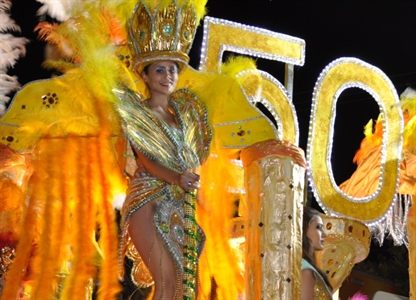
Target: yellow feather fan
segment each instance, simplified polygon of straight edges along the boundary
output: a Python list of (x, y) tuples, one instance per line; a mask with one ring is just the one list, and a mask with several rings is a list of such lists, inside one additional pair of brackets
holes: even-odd
[[(16, 258), (8, 274), (14, 280), (8, 280), (2, 295), (7, 299), (13, 299), (22, 281), (26, 282), (25, 290), (37, 299), (46, 299), (57, 296), (67, 299), (85, 299), (88, 282), (96, 277), (96, 254), (102, 252), (106, 259), (102, 261), (99, 274), (100, 286), (97, 299), (114, 299), (120, 289), (117, 274), (117, 231), (112, 201), (117, 192), (125, 190), (126, 182), (122, 172), (122, 156), (125, 146), (120, 125), (111, 102), (116, 100), (111, 90), (121, 81), (131, 84), (132, 78), (123, 62), (118, 59), (115, 44), (123, 42), (123, 31), (118, 26), (117, 17), (112, 13), (115, 1), (97, 1), (74, 5), (73, 17), (58, 26), (43, 26), (40, 32), (50, 41), (59, 44), (58, 48), (66, 50), (62, 59), (50, 64), (65, 72), (64, 76), (29, 84), (17, 95), (14, 104), (21, 102), (25, 109), (11, 109), (4, 117), (21, 127), (15, 133), (21, 135), (19, 146), (32, 149), (35, 159), (33, 163), (34, 172), (29, 183), (30, 190), (26, 216), (22, 223), (22, 228), (30, 228), (20, 238), (16, 253)], [(70, 260), (71, 271), (64, 282), (60, 282), (58, 275)], [(102, 249), (97, 249), (93, 234), (99, 227), (98, 245)], [(57, 295), (57, 284), (61, 284), (62, 295)], [(21, 273), (23, 269), (31, 270), (25, 275)], [(30, 252), (34, 243), (37, 251)]]

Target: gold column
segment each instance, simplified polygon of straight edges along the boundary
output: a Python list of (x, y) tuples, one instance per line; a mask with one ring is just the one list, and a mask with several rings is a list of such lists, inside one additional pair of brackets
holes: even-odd
[(301, 255), (302, 251), (301, 238), (301, 215), (303, 202), (304, 182), (305, 173), (303, 151), (290, 143), (276, 140), (270, 140), (257, 143), (241, 151), (241, 159), (244, 165), (245, 175), (246, 203), (242, 206), (246, 209), (241, 213), (246, 220), (245, 278), (246, 284), (246, 299), (300, 299), (301, 269)]

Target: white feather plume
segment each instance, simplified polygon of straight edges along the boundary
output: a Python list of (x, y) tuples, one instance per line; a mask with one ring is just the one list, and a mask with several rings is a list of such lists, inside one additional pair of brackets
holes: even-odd
[(11, 76), (6, 74), (2, 72), (0, 72), (0, 83), (1, 81), (0, 90), (0, 116), (3, 115), (6, 109), (6, 106), (10, 100), (10, 97), (7, 96), (10, 92), (18, 90), (20, 87), (20, 85), (16, 76)]
[(7, 95), (11, 92), (17, 90), (20, 86), (16, 76), (11, 76), (7, 74), (8, 69), (14, 66), (18, 59), (26, 54), (26, 48), (25, 46), (28, 41), (25, 37), (15, 37), (11, 32), (20, 32), (20, 28), (10, 16), (9, 12), (12, 4), (11, 0), (0, 0), (0, 83), (0, 117), (5, 111), (8, 103), (11, 99)]
[(13, 36), (12, 34), (0, 34), (0, 70), (6, 70), (11, 67), (13, 67), (17, 60), (22, 56), (26, 55), (26, 50), (25, 46), (28, 41), (26, 38)]
[(0, 73), (0, 82), (2, 82), (2, 84), (0, 86), (0, 94), (6, 94), (14, 90), (16, 90), (20, 87), (16, 76), (11, 76), (5, 73), (1, 72)]
[(1, 33), (9, 31), (20, 32), (20, 27), (15, 23), (13, 19), (10, 18), (9, 14), (5, 13), (6, 9), (3, 10), (3, 7), (0, 6), (0, 31)]
[(5, 11), (10, 9), (11, 5), (11, 0), (0, 0), (0, 11)]
[(79, 2), (82, 2), (82, 0), (36, 0), (39, 2), (43, 4), (39, 9), (37, 13), (39, 15), (48, 15), (54, 18), (59, 21), (65, 21), (69, 19), (71, 10), (74, 5)]
[(411, 87), (407, 87), (402, 93), (400, 96), (400, 98), (415, 98), (416, 96), (416, 91), (415, 89)]
[(11, 32), (19, 32), (20, 28), (12, 18), (11, 20), (9, 13), (11, 5), (11, 1), (7, 0), (0, 0), (0, 72), (5, 72), (8, 68), (13, 67), (17, 60), (18, 59), (26, 54), (26, 50), (25, 46), (28, 41), (25, 37), (18, 37), (14, 36)]

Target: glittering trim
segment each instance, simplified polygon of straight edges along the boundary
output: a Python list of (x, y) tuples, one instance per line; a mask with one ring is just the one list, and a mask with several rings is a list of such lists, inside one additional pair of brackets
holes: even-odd
[[(240, 88), (246, 99), (248, 99), (249, 104), (257, 111), (261, 113), (262, 115), (268, 122), (275, 135), (278, 139), (282, 139), (283, 133), (283, 128), (281, 120), (274, 106), (266, 99), (262, 97), (260, 98), (253, 96), (249, 96), (246, 92), (243, 85), (241, 85)], [(272, 115), (277, 125), (277, 130), (276, 128), (271, 120), (259, 109), (254, 105), (257, 103), (262, 103), (266, 108)], [(247, 75), (249, 73), (254, 71), (252, 70), (244, 70), (236, 75), (236, 79)], [(266, 77), (267, 72), (262, 72), (258, 70), (255, 70), (256, 73), (260, 73), (261, 77)], [(272, 78), (270, 75), (267, 79)], [(277, 79), (274, 81), (278, 83)]]
[[(162, 204), (158, 205), (154, 216), (154, 220), (157, 230), (162, 238), (163, 241), (169, 251), (173, 256), (179, 270), (183, 269), (182, 268), (182, 252), (180, 248), (174, 243), (170, 232), (168, 233), (164, 232), (161, 226), (162, 219), (161, 215), (164, 213), (163, 208), (166, 206), (172, 205), (177, 208), (180, 218), (184, 222), (183, 208), (182, 210), (183, 203), (182, 201), (174, 200), (168, 189), (166, 196), (163, 200), (167, 204)], [(174, 205), (175, 203), (180, 205)], [(166, 218), (170, 218), (167, 215)]]
[[(161, 183), (166, 185), (161, 189), (161, 190), (156, 193), (153, 194), (142, 201), (141, 201), (131, 209), (128, 209), (128, 213), (123, 217), (122, 226), (123, 229), (125, 229), (127, 225), (126, 225), (132, 214), (142, 207), (146, 204), (162, 196), (167, 193), (167, 189), (169, 191), (168, 184), (164, 183), (161, 181)], [(128, 203), (130, 199), (126, 199), (126, 203)], [(133, 196), (129, 197), (130, 198), (134, 198), (134, 194)], [(151, 191), (151, 189), (148, 190)]]
[[(271, 127), (274, 131), (277, 138), (281, 140), (289, 140), (297, 146), (299, 139), (299, 131), (298, 120), (295, 108), (291, 99), (288, 94), (286, 88), (278, 80), (268, 73), (260, 70), (256, 70), (262, 77), (270, 82), (275, 85), (285, 98), (284, 104), (281, 98), (277, 99), (279, 102), (279, 106), (270, 102), (270, 101), (274, 99), (267, 99), (263, 97), (259, 98), (255, 97), (249, 97), (246, 93), (243, 87), (241, 87), (242, 91), (245, 96), (256, 109), (256, 110), (260, 110), (255, 107), (255, 103), (261, 103), (270, 113), (275, 121), (277, 125), (277, 129), (271, 121), (270, 123)], [(285, 109), (290, 112), (291, 116), (291, 120), (283, 120), (280, 114), (283, 113), (282, 109)], [(293, 131), (295, 136), (289, 138), (287, 132), (285, 135), (285, 132), (289, 131), (289, 126), (293, 126), (290, 131), (291, 132)], [(238, 74), (236, 78), (241, 77), (246, 75), (248, 71), (243, 71)], [(267, 116), (266, 116), (260, 111), (265, 117), (269, 120)], [(279, 114), (278, 109), (281, 110)]]
[(136, 58), (136, 59), (133, 63), (132, 69), (136, 71), (136, 72), (140, 74), (143, 70), (146, 65), (154, 62), (161, 61), (165, 60), (174, 61), (181, 64), (180, 70), (182, 70), (184, 66), (188, 66), (189, 57), (185, 56), (186, 55), (181, 56), (176, 53), (171, 52), (173, 53), (166, 52), (168, 53), (155, 53), (151, 56), (146, 57), (142, 57)]
[(0, 121), (0, 125), (5, 126), (13, 127), (17, 128), (21, 126), (18, 125), (9, 123), (1, 122)]
[[(151, 191), (153, 189), (149, 186), (148, 190), (141, 190), (144, 195), (139, 195), (138, 191), (132, 193), (128, 193), (127, 199), (124, 203), (122, 210), (122, 218), (120, 226), (121, 234), (120, 238), (119, 253), (119, 278), (122, 282), (124, 279), (124, 254), (126, 246), (128, 231), (128, 221), (132, 214), (148, 203), (162, 196), (167, 193), (169, 187), (166, 183), (160, 190), (150, 196), (146, 197), (147, 192)], [(130, 187), (136, 185), (142, 184), (148, 180), (154, 178), (150, 174), (144, 173), (149, 178), (140, 177), (142, 178), (136, 178), (130, 183)], [(133, 199), (137, 197), (141, 197), (136, 201)], [(134, 203), (129, 203), (134, 200)], [(160, 183), (163, 184), (163, 182)]]
[(212, 127), (217, 127), (233, 125), (240, 124), (246, 122), (252, 121), (255, 120), (262, 119), (265, 117), (263, 116), (258, 116), (254, 117), (246, 119), (242, 119), (238, 121), (233, 121), (221, 123), (216, 124)]
[[(387, 140), (386, 135), (382, 135), (381, 154), (381, 160), (379, 182), (377, 189), (374, 194), (366, 197), (358, 198), (352, 197), (342, 191), (337, 185), (334, 178), (333, 173), (331, 161), (331, 157), (333, 144), (333, 139), (328, 140), (326, 161), (327, 161), (330, 179), (332, 184), (337, 192), (352, 202), (359, 203), (372, 201), (380, 195), (381, 189), (384, 184), (384, 180), (386, 157), (386, 144)], [(347, 82), (340, 87), (336, 92), (334, 99), (334, 103), (333, 110), (331, 114), (332, 116), (336, 115), (336, 103), (339, 97), (343, 91), (349, 88), (359, 88), (368, 92), (375, 100), (379, 106), (380, 111), (386, 111), (386, 108), (381, 98), (375, 91), (364, 84), (359, 82)], [(335, 118), (333, 117), (331, 119), (331, 125), (329, 129), (329, 136), (334, 136), (334, 130)], [(382, 122), (383, 131), (386, 132), (386, 128), (387, 124), (385, 119), (383, 119)]]
[[(212, 131), (208, 123), (208, 115), (206, 107), (202, 105), (196, 95), (186, 89), (180, 89), (173, 93), (171, 99), (171, 106), (175, 113), (179, 116), (178, 121), (181, 128), (185, 135), (192, 125), (191, 123), (196, 123), (199, 130), (193, 138), (192, 142), (189, 144), (195, 144), (193, 152), (199, 156), (199, 164), (202, 164), (208, 156), (209, 150), (209, 146), (212, 140)], [(183, 115), (192, 115), (191, 121), (185, 122)], [(181, 96), (186, 100), (182, 104)], [(189, 119), (190, 116), (185, 116)]]

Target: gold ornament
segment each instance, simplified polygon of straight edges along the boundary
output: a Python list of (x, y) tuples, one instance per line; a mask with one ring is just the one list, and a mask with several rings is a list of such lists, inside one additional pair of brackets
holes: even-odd
[(178, 1), (174, 0), (167, 4), (160, 4), (154, 7), (142, 0), (137, 4), (132, 17), (128, 25), (129, 45), (134, 56), (133, 65), (133, 70), (142, 71), (146, 64), (156, 61), (163, 60), (172, 60), (177, 62), (182, 65), (187, 65), (189, 59), (188, 54), (192, 44), (195, 35), (196, 29), (203, 14), (198, 12), (204, 11), (205, 1)]

